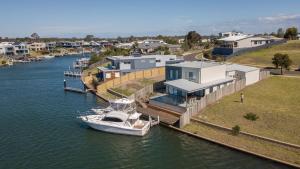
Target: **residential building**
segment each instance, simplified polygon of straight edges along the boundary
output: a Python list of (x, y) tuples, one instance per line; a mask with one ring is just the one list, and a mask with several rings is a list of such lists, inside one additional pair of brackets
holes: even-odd
[(0, 45), (0, 54), (2, 54), (8, 56), (13, 56), (15, 52), (14, 51), (14, 46), (12, 44), (14, 43), (8, 42), (1, 42)]
[(14, 50), (14, 55), (19, 56), (26, 56), (30, 54), (27, 44), (22, 42), (16, 42), (13, 44)]
[(175, 52), (179, 50), (181, 50), (181, 46), (179, 45), (173, 45), (165, 43), (163, 40), (159, 40), (147, 39), (148, 40), (140, 41), (138, 43), (138, 48), (142, 50), (140, 51), (144, 54), (153, 54), (158, 47), (168, 47), (170, 52)]
[(282, 39), (271, 36), (258, 36), (248, 35), (240, 34), (242, 35), (231, 36), (222, 38), (217, 41), (221, 42), (219, 46), (214, 48), (213, 52), (213, 55), (221, 55), (226, 56), (234, 54), (238, 52), (245, 51), (247, 51), (244, 49), (252, 49), (250, 48), (257, 49), (258, 47), (269, 46), (275, 44), (286, 42)]
[(47, 42), (45, 43), (46, 45), (46, 50), (50, 51), (54, 49), (56, 46), (56, 42)]
[(215, 91), (220, 88), (233, 82), (235, 78), (226, 75), (226, 64), (222, 64), (214, 62), (196, 61), (191, 62), (183, 62), (175, 64), (167, 64), (166, 67), (166, 82), (165, 82), (167, 94), (179, 96), (183, 97), (192, 96), (202, 97), (205, 95)]
[(219, 37), (221, 38), (235, 36), (239, 36), (244, 35), (242, 33), (234, 31), (230, 32), (223, 32), (219, 33)]
[(81, 42), (77, 42), (63, 41), (59, 41), (61, 42), (58, 42), (57, 41), (56, 46), (66, 48), (76, 48), (80, 47)]
[(227, 64), (226, 67), (226, 76), (231, 77), (232, 77), (238, 80), (245, 79), (246, 81), (246, 86), (249, 85), (253, 84), (259, 81), (260, 70), (259, 68), (242, 65), (236, 64)]
[(40, 51), (45, 50), (46, 46), (46, 44), (41, 42), (34, 42), (30, 44), (28, 44), (28, 48), (33, 51)]
[(127, 49), (131, 49), (133, 47), (134, 43), (132, 42), (128, 43), (121, 43), (114, 45), (118, 48)]
[(297, 36), (298, 40), (300, 40), (300, 32)]
[(156, 67), (162, 67), (166, 65), (166, 63), (169, 63), (182, 61), (181, 59), (177, 59), (177, 55), (133, 55), (131, 56), (115, 56), (107, 57), (107, 58), (111, 63), (111, 67), (114, 69), (118, 69), (123, 73), (125, 73), (139, 70), (148, 69)]
[(120, 70), (116, 69), (112, 69), (104, 67), (97, 67), (98, 71), (98, 75), (97, 76), (100, 82), (101, 81), (105, 81), (120, 77), (120, 74), (121, 76)]

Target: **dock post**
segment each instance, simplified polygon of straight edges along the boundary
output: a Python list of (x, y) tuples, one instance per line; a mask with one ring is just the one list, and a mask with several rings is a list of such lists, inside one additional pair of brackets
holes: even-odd
[(85, 83), (84, 81), (83, 84), (85, 93), (87, 90)]
[(65, 78), (64, 81), (64, 88), (68, 87), (67, 86)]

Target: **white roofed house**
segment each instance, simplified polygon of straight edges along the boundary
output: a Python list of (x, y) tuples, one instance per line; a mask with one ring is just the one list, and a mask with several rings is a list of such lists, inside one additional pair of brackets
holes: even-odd
[(0, 54), (7, 56), (13, 56), (15, 54), (13, 43), (9, 42), (1, 42), (0, 45)]
[(19, 56), (26, 56), (30, 54), (27, 44), (22, 42), (16, 42), (13, 44), (14, 48), (14, 55)]
[(213, 52), (213, 55), (218, 55), (227, 56), (243, 52), (243, 51), (247, 51), (255, 49), (259, 49), (263, 47), (268, 47), (268, 46), (276, 44), (286, 42), (282, 39), (271, 36), (260, 36), (248, 35), (239, 33), (237, 34), (230, 34), (230, 36), (226, 36), (219, 39), (217, 40), (221, 43), (220, 44), (219, 46), (214, 48)]
[(260, 77), (260, 70), (259, 68), (242, 65), (236, 64), (227, 64), (226, 67), (226, 74), (228, 77), (232, 77), (238, 80), (243, 79), (247, 80), (246, 81), (246, 86), (258, 82)]
[(41, 51), (46, 49), (46, 43), (40, 42), (34, 42), (30, 44), (28, 44), (28, 48), (33, 51)]

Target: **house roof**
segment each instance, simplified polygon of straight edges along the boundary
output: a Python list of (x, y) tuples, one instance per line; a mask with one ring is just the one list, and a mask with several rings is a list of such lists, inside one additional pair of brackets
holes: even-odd
[(203, 68), (215, 66), (219, 66), (223, 64), (221, 64), (216, 62), (212, 62), (198, 61), (187, 61), (179, 63), (175, 64), (171, 64), (167, 66), (171, 66), (180, 67), (195, 68)]
[(249, 72), (259, 70), (259, 68), (248, 66), (236, 64), (227, 64), (226, 67), (226, 71), (234, 71)]
[(115, 56), (107, 57), (107, 59), (114, 60), (127, 60), (142, 59), (148, 59), (163, 58), (161, 57), (168, 58), (174, 58), (175, 60), (176, 56), (177, 55), (143, 55), (141, 56)]
[(96, 68), (103, 72), (119, 72), (120, 70), (115, 69), (111, 69), (104, 67), (98, 67)]
[(219, 39), (221, 41), (227, 41), (232, 42), (233, 41), (237, 41), (248, 38), (254, 36), (252, 35), (238, 35), (236, 36), (232, 36)]
[(201, 84), (197, 83), (184, 79), (179, 79), (171, 81), (168, 81), (164, 83), (164, 84), (177, 88), (186, 92), (189, 93), (195, 92), (201, 90), (206, 89), (213, 86), (224, 83), (229, 82), (234, 80), (235, 79), (231, 77), (227, 77), (224, 79), (217, 80), (207, 83), (203, 83)]

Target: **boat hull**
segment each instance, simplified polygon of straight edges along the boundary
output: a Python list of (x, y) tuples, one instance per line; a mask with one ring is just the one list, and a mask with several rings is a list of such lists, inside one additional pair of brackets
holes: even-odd
[(145, 126), (144, 127), (140, 129), (130, 128), (123, 128), (115, 126), (109, 126), (101, 124), (85, 121), (86, 124), (92, 128), (96, 130), (102, 131), (110, 133), (119, 134), (128, 135), (139, 136), (143, 136), (148, 133), (149, 130), (151, 125), (150, 126), (150, 122), (147, 122)]

